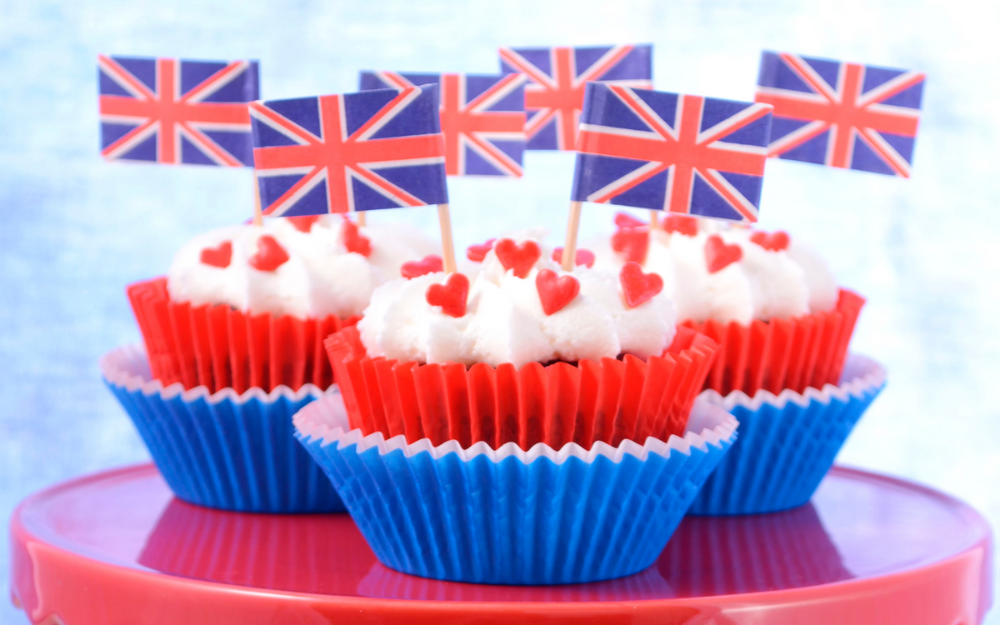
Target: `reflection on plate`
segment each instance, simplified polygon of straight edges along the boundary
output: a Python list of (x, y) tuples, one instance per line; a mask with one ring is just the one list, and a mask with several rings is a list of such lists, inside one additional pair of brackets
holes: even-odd
[(655, 566), (678, 596), (686, 597), (769, 591), (824, 584), (846, 580), (854, 577), (843, 565), (841, 555), (831, 540), (813, 504), (809, 503), (791, 510), (769, 514), (721, 517), (687, 517), (666, 547)]
[(139, 564), (168, 574), (241, 586), (322, 594), (353, 595), (392, 599), (470, 601), (623, 601), (755, 592), (824, 584), (851, 578), (812, 504), (776, 514), (734, 517), (686, 517), (655, 565), (633, 576), (598, 583), (544, 587), (487, 586), (430, 580), (397, 572), (380, 565), (348, 515), (281, 515), (232, 513), (203, 508), (173, 498), (162, 514), (139, 557)]
[(356, 580), (363, 576), (377, 561), (349, 516), (344, 514), (281, 515), (227, 512), (196, 506), (175, 498), (167, 506), (150, 535), (138, 559), (139, 564), (164, 573), (203, 580), (250, 587), (324, 594), (355, 594)]

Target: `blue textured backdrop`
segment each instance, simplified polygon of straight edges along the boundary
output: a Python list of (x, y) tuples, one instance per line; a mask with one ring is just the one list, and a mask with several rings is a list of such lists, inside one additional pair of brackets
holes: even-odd
[[(753, 93), (760, 49), (769, 48), (923, 70), (930, 74), (911, 181), (787, 162), (769, 162), (762, 203), (762, 224), (813, 241), (830, 259), (842, 282), (870, 297), (853, 345), (887, 365), (890, 384), (852, 436), (840, 460), (920, 480), (953, 493), (1000, 521), (1000, 411), (991, 391), (1000, 374), (1000, 305), (997, 207), (1000, 203), (997, 104), (1000, 100), (1000, 38), (995, 36), (1000, 10), (995, 3), (857, 0), (730, 3), (716, 1), (550, 2), (516, 0), (269, 3), (119, 0), (0, 0), (0, 526), (23, 496), (60, 479), (148, 457), (129, 421), (97, 376), (96, 358), (110, 347), (139, 339), (123, 293), (125, 283), (163, 273), (177, 247), (198, 231), (247, 218), (251, 207), (250, 172), (101, 163), (97, 153), (95, 58), (98, 53), (261, 59), (263, 97), (279, 98), (353, 89), (359, 69), (495, 71), (497, 45), (653, 42), (655, 83), (661, 89), (744, 100)], [(573, 165), (569, 154), (531, 153), (523, 181), (455, 180), (451, 184), (455, 230), (461, 247), (508, 228), (542, 224), (559, 233), (564, 224)], [(372, 220), (405, 220), (433, 230), (434, 208), (377, 213)], [(611, 210), (587, 206), (582, 229), (585, 236), (610, 227)], [(24, 622), (0, 591), (0, 622)], [(0, 538), (0, 586), (7, 586), (7, 542)]]

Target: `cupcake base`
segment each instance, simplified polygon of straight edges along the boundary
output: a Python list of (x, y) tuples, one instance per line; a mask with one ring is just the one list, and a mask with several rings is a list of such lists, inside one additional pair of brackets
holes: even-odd
[(847, 354), (848, 345), (865, 299), (851, 291), (841, 288), (836, 308), (831, 311), (810, 314), (788, 319), (756, 320), (749, 325), (732, 322), (724, 324), (711, 319), (704, 323), (684, 322), (685, 326), (712, 338), (719, 345), (716, 358), (706, 379), (704, 388), (725, 395), (738, 390), (752, 396), (762, 389), (777, 394), (786, 389), (801, 393), (809, 387), (820, 388), (827, 384), (838, 384)]
[(481, 442), (464, 449), (454, 440), (434, 448), (427, 438), (409, 445), (401, 435), (386, 441), (380, 432), (364, 437), (359, 429), (347, 431), (348, 421), (340, 403), (328, 398), (313, 403), (295, 416), (297, 436), (330, 477), (377, 558), (388, 568), (432, 579), (491, 584), (530, 585), (567, 584), (612, 579), (635, 573), (651, 566), (675, 530), (699, 488), (735, 439), (736, 421), (722, 409), (701, 401), (692, 412), (691, 426), (684, 438), (672, 437), (668, 443), (650, 437), (643, 447), (629, 440), (615, 448), (599, 442), (588, 452), (572, 442), (558, 451), (539, 443), (526, 452), (510, 442), (496, 451)]
[(318, 388), (328, 388), (333, 382), (332, 371), (322, 343), (327, 336), (355, 323), (359, 317), (341, 319), (334, 315), (313, 319), (300, 319), (290, 315), (248, 314), (224, 305), (193, 305), (171, 301), (166, 278), (162, 277), (129, 285), (127, 293), (144, 341), (153, 378), (162, 381), (165, 387), (178, 382), (187, 390), (204, 385), (211, 394), (230, 387), (239, 394), (255, 387), (268, 392), (283, 385), (295, 392), (308, 383)]
[(616, 446), (625, 440), (644, 441), (648, 436), (663, 440), (685, 433), (689, 413), (711, 365), (717, 346), (712, 339), (682, 326), (663, 355), (642, 360), (631, 355), (576, 363), (558, 362), (551, 364), (529, 363), (518, 369), (508, 362), (495, 367), (481, 362), (470, 367), (459, 363), (426, 364), (368, 357), (356, 327), (348, 327), (328, 338), (325, 344), (345, 401), (351, 427), (368, 434), (379, 432), (387, 439), (401, 435), (411, 443), (426, 438), (435, 446), (453, 439), (464, 448), (480, 441), (495, 449), (511, 442), (526, 450), (541, 442), (557, 450), (570, 442), (587, 449), (599, 442)]
[(713, 391), (702, 393), (704, 399), (731, 412), (740, 423), (740, 438), (708, 479), (692, 505), (690, 513), (704, 515), (729, 515), (773, 512), (796, 507), (807, 503), (832, 465), (836, 456), (857, 422), (885, 385), (885, 370), (875, 362), (863, 356), (852, 355), (845, 366), (840, 386), (826, 385), (822, 391), (812, 388), (801, 394), (788, 390), (777, 396), (761, 390), (751, 399), (739, 390), (724, 398)]
[(285, 386), (266, 394), (257, 388), (238, 395), (231, 388), (211, 395), (204, 386), (185, 391), (179, 383), (164, 388), (159, 381), (151, 380), (145, 352), (136, 345), (113, 350), (101, 358), (100, 365), (105, 382), (132, 419), (159, 470), (175, 495), (187, 502), (225, 510), (281, 513), (304, 512), (341, 512), (346, 509), (329, 481), (294, 438), (291, 419), (296, 412), (316, 399), (337, 392), (332, 388), (325, 393), (307, 384), (294, 393)]

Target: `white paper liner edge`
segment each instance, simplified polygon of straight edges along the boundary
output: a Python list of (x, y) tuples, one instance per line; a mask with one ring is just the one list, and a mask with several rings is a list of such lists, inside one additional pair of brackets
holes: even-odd
[(103, 377), (110, 383), (131, 392), (140, 391), (147, 396), (160, 395), (164, 401), (179, 396), (184, 402), (192, 402), (202, 397), (210, 404), (217, 404), (224, 401), (229, 401), (236, 404), (243, 404), (252, 399), (265, 403), (273, 403), (283, 397), (293, 401), (299, 401), (311, 396), (317, 398), (336, 393), (339, 397), (339, 390), (335, 384), (325, 391), (310, 383), (305, 384), (297, 391), (292, 391), (287, 385), (281, 385), (275, 388), (269, 393), (260, 388), (252, 388), (239, 395), (231, 388), (226, 388), (211, 394), (205, 385), (186, 390), (180, 382), (164, 387), (161, 381), (151, 379), (146, 352), (142, 346), (134, 344), (113, 349), (102, 356), (98, 363)]
[(572, 456), (591, 464), (601, 455), (617, 463), (627, 454), (644, 461), (651, 452), (668, 459), (673, 450), (690, 456), (691, 446), (707, 452), (707, 445), (722, 448), (722, 441), (733, 442), (738, 423), (728, 412), (705, 401), (696, 401), (689, 420), (689, 429), (683, 438), (674, 435), (666, 442), (649, 436), (644, 446), (627, 439), (616, 448), (600, 441), (587, 450), (575, 443), (568, 443), (558, 451), (544, 443), (538, 443), (526, 452), (515, 443), (509, 442), (494, 450), (486, 442), (478, 442), (467, 448), (462, 448), (455, 439), (434, 447), (427, 438), (408, 444), (402, 434), (386, 440), (380, 431), (364, 437), (360, 429), (348, 430), (349, 423), (342, 399), (338, 393), (309, 404), (293, 416), (293, 424), (306, 441), (321, 440), (323, 447), (337, 442), (339, 450), (357, 444), (359, 453), (374, 447), (382, 456), (399, 449), (408, 457), (427, 451), (436, 459), (455, 452), (464, 463), (482, 454), (494, 463), (514, 456), (526, 465), (543, 456), (560, 465)]
[(881, 365), (869, 357), (858, 354), (850, 354), (843, 369), (839, 386), (828, 384), (821, 389), (809, 387), (803, 394), (787, 389), (777, 395), (765, 390), (760, 390), (751, 398), (742, 391), (735, 391), (724, 397), (715, 390), (706, 390), (700, 394), (699, 398), (730, 411), (738, 405), (753, 411), (759, 410), (763, 404), (767, 403), (781, 409), (790, 401), (804, 408), (812, 401), (828, 404), (835, 398), (846, 403), (852, 396), (859, 399), (886, 384), (886, 371)]

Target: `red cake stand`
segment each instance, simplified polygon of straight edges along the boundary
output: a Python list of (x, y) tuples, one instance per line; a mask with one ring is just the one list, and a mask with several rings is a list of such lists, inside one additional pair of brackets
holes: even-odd
[(516, 623), (799, 624), (842, 624), (972, 625), (980, 623), (991, 602), (991, 535), (986, 520), (962, 502), (918, 485), (854, 470), (834, 468), (809, 505), (789, 512), (747, 517), (687, 517), (654, 566), (628, 578), (583, 585), (544, 587), (485, 586), (434, 581), (398, 573), (379, 564), (348, 515), (271, 515), (219, 512), (175, 500), (153, 465), (142, 465), (76, 479), (30, 496), (16, 511), (11, 522), (13, 599), (34, 623), (77, 625), (121, 624), (220, 625), (355, 623)]

